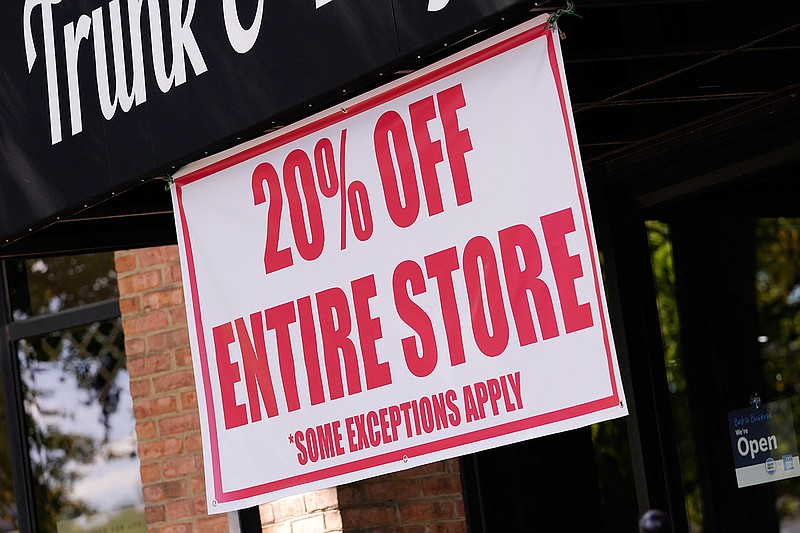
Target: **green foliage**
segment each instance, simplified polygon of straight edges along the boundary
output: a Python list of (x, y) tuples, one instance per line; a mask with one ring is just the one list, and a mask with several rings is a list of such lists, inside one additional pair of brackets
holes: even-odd
[(147, 531), (146, 520), (142, 509), (138, 507), (133, 507), (110, 513), (102, 513), (79, 519), (61, 521), (58, 525), (58, 533), (111, 533), (115, 532), (136, 533), (143, 533)]
[[(755, 278), (753, 282), (760, 347), (760, 366), (766, 389), (760, 392), (764, 402), (795, 397), (800, 390), (800, 219), (786, 218), (760, 218), (755, 220)], [(696, 533), (701, 532), (703, 522), (702, 495), (699, 483), (690, 408), (687, 395), (680, 340), (680, 319), (675, 289), (676, 280), (669, 225), (651, 220), (647, 226), (668, 384), (671, 394), (674, 428), (678, 443), (687, 512), (691, 530)], [(779, 521), (800, 520), (800, 477), (774, 483)], [(794, 421), (800, 421), (800, 403), (795, 399), (793, 406)]]
[(676, 295), (676, 278), (671, 238), (668, 224), (656, 221), (647, 221), (646, 226), (650, 248), (651, 264), (654, 280), (668, 386), (670, 390), (674, 428), (678, 446), (687, 517), (692, 533), (702, 533), (703, 513), (701, 489), (698, 477), (697, 461), (692, 431), (691, 414), (682, 359), (680, 336), (680, 320)]
[[(765, 401), (793, 398), (793, 415), (796, 430), (800, 421), (800, 403), (796, 397), (800, 390), (800, 218), (763, 218), (756, 221), (756, 274), (755, 285), (761, 348), (762, 377), (767, 389), (761, 394)], [(800, 521), (800, 478), (792, 478), (775, 484), (777, 500), (776, 505), (780, 521)]]

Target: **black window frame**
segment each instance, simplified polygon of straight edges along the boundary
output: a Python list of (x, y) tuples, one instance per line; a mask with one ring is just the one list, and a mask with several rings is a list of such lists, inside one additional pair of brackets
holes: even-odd
[(9, 445), (12, 461), (12, 472), (19, 527), (21, 531), (39, 532), (33, 493), (33, 482), (25, 422), (19, 361), (15, 349), (15, 344), (21, 339), (88, 324), (99, 321), (116, 319), (121, 316), (118, 297), (111, 298), (46, 315), (34, 317), (18, 321), (13, 321), (10, 302), (10, 289), (7, 276), (6, 261), (0, 261), (0, 318), (3, 326), (0, 330), (0, 373), (7, 415)]

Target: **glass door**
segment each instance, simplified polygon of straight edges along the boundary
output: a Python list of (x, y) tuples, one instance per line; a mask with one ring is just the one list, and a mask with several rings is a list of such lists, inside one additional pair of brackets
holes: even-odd
[(654, 280), (669, 402), (666, 408), (677, 451), (686, 517), (677, 519), (695, 533), (726, 532), (800, 532), (800, 467), (797, 456), (798, 429), (800, 425), (800, 207), (800, 185), (792, 179), (760, 179), (685, 199), (660, 210), (646, 222), (651, 267)]

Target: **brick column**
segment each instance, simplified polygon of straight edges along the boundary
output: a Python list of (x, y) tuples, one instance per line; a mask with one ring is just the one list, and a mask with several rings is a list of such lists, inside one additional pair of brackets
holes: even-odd
[[(228, 530), (227, 515), (207, 516), (199, 422), (177, 246), (162, 247), (116, 253), (120, 301), (139, 449), (146, 518), (150, 532), (168, 533), (199, 532), (219, 533)], [(414, 533), (466, 533), (458, 460), (448, 460), (342, 486), (283, 499), (260, 506), (263, 533), (363, 533), (367, 532)]]
[(115, 256), (130, 386), (134, 408), (146, 517), (149, 531), (166, 533), (201, 532), (224, 532), (228, 529), (227, 515), (207, 516), (199, 420), (189, 344), (177, 246), (157, 248), (119, 252)]
[(263, 533), (334, 533), (342, 531), (342, 523), (338, 500), (337, 489), (334, 487), (274, 501), (260, 506), (260, 511)]
[(333, 488), (282, 499), (260, 506), (263, 533), (467, 533), (458, 459), (451, 459)]
[(463, 502), (459, 463), (458, 459), (450, 459), (338, 487), (339, 509), (342, 517), (343, 531), (350, 533), (465, 533), (467, 529)]

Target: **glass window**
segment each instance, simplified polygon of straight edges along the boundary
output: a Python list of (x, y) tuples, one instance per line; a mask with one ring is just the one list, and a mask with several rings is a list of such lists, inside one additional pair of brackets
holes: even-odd
[[(787, 452), (796, 450), (800, 417), (800, 218), (751, 216), (734, 203), (729, 215), (725, 203), (715, 209), (699, 209), (667, 223), (650, 221), (647, 225), (664, 351), (666, 377), (670, 393), (672, 422), (678, 450), (689, 532), (693, 532), (798, 531), (800, 519), (800, 477), (792, 477), (797, 468), (797, 456)], [(747, 475), (736, 454), (744, 457), (730, 426), (731, 413), (776, 402), (790, 405), (791, 416), (776, 425), (781, 441), (775, 448), (759, 447), (766, 458), (751, 454), (755, 483), (740, 484), (738, 475)], [(770, 468), (778, 460), (781, 467)]]
[[(30, 321), (23, 338), (12, 338), (19, 366), (19, 387), (24, 429), (9, 428), (0, 417), (0, 430), (19, 431), (26, 436), (34, 507), (32, 514), (39, 531), (65, 533), (95, 533), (115, 531), (134, 533), (146, 531), (135, 427), (121, 322), (112, 309), (104, 320), (93, 311), (82, 320), (83, 308), (87, 305), (119, 298), (113, 254), (104, 253), (6, 262), (11, 321), (18, 322)], [(0, 432), (0, 532), (16, 530), (13, 485), (10, 481), (10, 459), (4, 433)]]
[(646, 224), (651, 256), (651, 265), (655, 286), (665, 365), (680, 463), (688, 526), (690, 533), (703, 533), (703, 501), (698, 473), (697, 458), (692, 431), (692, 421), (683, 354), (681, 349), (680, 326), (676, 292), (676, 278), (672, 242), (669, 225), (659, 221), (648, 221)]
[(17, 512), (11, 468), (12, 464), (7, 431), (8, 425), (4, 408), (2, 383), (0, 380), (0, 532), (4, 533), (14, 531), (18, 529), (17, 516)]
[(126, 531), (145, 531), (142, 496), (133, 412), (120, 318), (20, 340), (17, 346), (24, 399), (37, 519), (41, 531), (94, 531), (124, 523)]
[(52, 314), (79, 307), (86, 304), (118, 297), (117, 279), (112, 253), (99, 253), (60, 257), (41, 258), (7, 262), (7, 272), (12, 314), (12, 318), (16, 321), (39, 316)]

